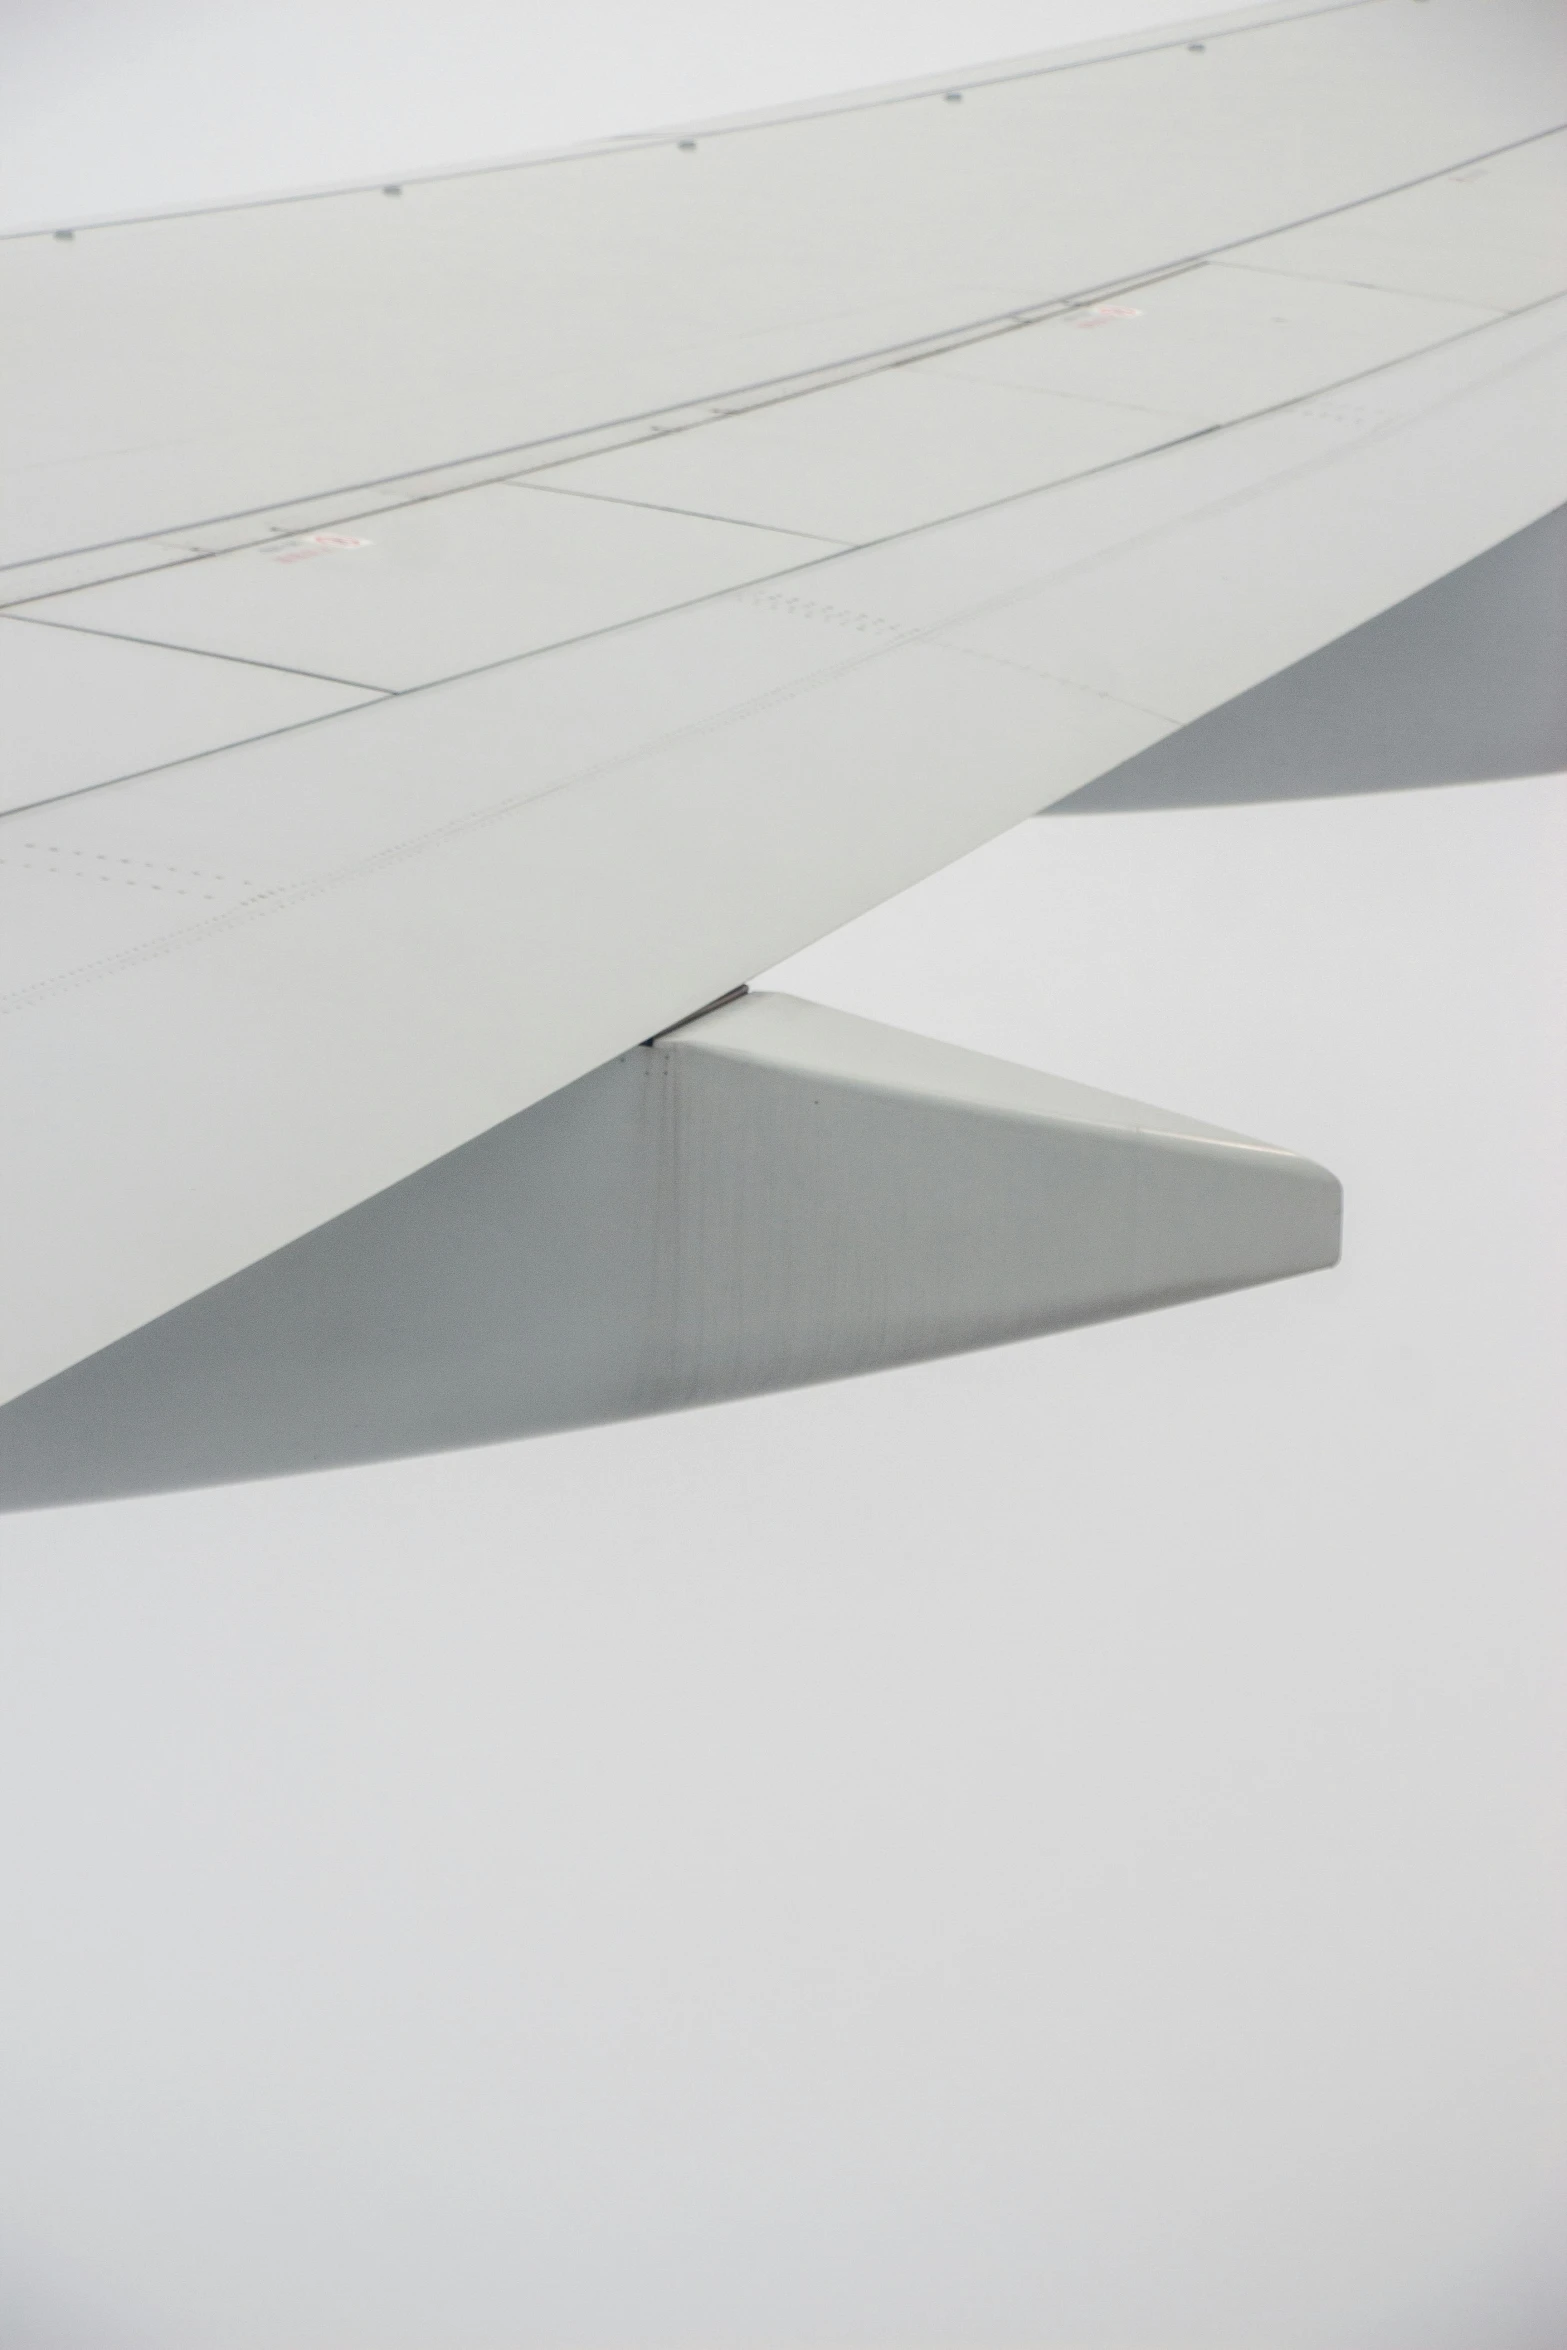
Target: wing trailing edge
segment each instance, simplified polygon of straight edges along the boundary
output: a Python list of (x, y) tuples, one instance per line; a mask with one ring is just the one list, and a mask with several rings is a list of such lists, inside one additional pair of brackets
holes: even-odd
[(0, 1507), (17, 1508), (228, 1481), (497, 1441), (811, 1383), (1113, 1318), (1327, 1266), (1339, 1255), (1340, 1186), (1311, 1161), (1158, 1110), (781, 995), (745, 996), (630, 1051), (0, 1409)]

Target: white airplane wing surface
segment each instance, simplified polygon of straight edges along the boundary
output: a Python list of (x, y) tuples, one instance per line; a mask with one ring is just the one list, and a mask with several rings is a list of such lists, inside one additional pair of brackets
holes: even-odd
[(0, 1497), (15, 1505), (373, 1457), (751, 1391), (1159, 1304), (1333, 1261), (1338, 1187), (1294, 1155), (777, 997), (750, 996), (676, 1027), (841, 922), (1052, 804), (1129, 807), (1540, 770), (1566, 758), (1557, 622), (1567, 481), (1567, 63), (1555, 0), (1289, 0), (1185, 28), (789, 111), (393, 186), (17, 236), (0, 244), (8, 371), (0, 632), (7, 747), (0, 785)]

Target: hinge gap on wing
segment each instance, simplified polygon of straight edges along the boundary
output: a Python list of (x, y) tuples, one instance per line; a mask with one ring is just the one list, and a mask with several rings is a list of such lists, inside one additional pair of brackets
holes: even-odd
[(749, 983), (741, 983), (677, 1020), (644, 1041), (647, 1046), (655, 1045), (710, 1013), (741, 999), (749, 993)]

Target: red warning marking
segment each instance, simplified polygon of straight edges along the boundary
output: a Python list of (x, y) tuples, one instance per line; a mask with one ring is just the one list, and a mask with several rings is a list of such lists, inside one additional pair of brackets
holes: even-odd
[(1139, 307), (1115, 302), (1107, 302), (1094, 305), (1083, 315), (1073, 320), (1073, 326), (1078, 332), (1096, 328), (1112, 321), (1140, 317), (1143, 313)]
[(373, 543), (362, 537), (328, 531), (305, 535), (288, 543), (283, 551), (273, 558), (281, 564), (305, 560), (324, 553), (361, 548)]

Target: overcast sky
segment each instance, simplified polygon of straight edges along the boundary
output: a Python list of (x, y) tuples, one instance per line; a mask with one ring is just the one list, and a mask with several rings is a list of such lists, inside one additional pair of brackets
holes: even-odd
[[(1345, 1264), (1304, 1282), (848, 1385), (430, 1462), (0, 1521), (0, 2343), (4, 2350), (1476, 2350), (1553, 2350), (1567, 2334), (1566, 1649), (1561, 1622), (1567, 802), (1545, 779), (1383, 799), (1033, 823), (793, 961), (774, 983), (1304, 1149), (1346, 1182)], [(999, 0), (679, 5), (0, 0), (5, 220), (56, 220), (445, 163), (901, 75), (1154, 19), (1157, 8)]]

